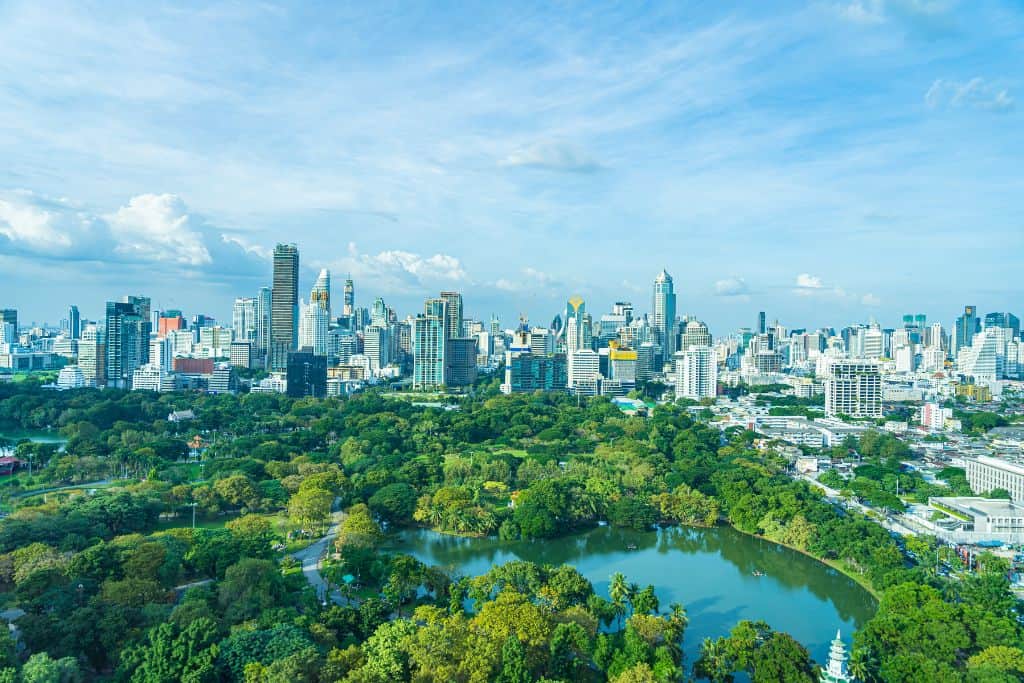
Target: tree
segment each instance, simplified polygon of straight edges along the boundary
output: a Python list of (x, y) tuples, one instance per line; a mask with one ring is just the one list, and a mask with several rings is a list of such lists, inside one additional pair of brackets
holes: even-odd
[(182, 627), (167, 623), (160, 624), (150, 631), (147, 642), (140, 654), (141, 663), (132, 675), (132, 683), (176, 683), (180, 681), (191, 683), (212, 683), (218, 679), (215, 663), (219, 650), (217, 643), (221, 636), (216, 623), (211, 618), (202, 617)]
[(495, 683), (529, 683), (531, 678), (526, 659), (526, 655), (522, 645), (517, 636), (509, 635), (502, 648), (501, 659), (501, 667)]
[(418, 495), (415, 489), (407, 483), (394, 483), (383, 487), (373, 494), (367, 502), (372, 512), (390, 524), (406, 524), (410, 522), (415, 511)]
[(322, 532), (325, 528), (330, 518), (331, 507), (334, 495), (323, 489), (312, 488), (298, 491), (289, 498), (288, 508), (290, 519), (304, 529), (314, 530)]
[(243, 558), (237, 563), (228, 568), (223, 581), (220, 582), (218, 599), (221, 607), (225, 610), (225, 617), (230, 621), (240, 621), (256, 617), (269, 608), (277, 606), (285, 595), (284, 581), (275, 563), (269, 560), (262, 560), (251, 558)]
[(47, 652), (41, 652), (32, 655), (25, 663), (22, 669), (21, 676), (22, 683), (77, 683), (83, 679), (77, 661), (72, 657), (66, 657), (54, 660)]
[(223, 500), (236, 507), (243, 507), (253, 508), (259, 506), (259, 495), (251, 480), (246, 475), (238, 474), (217, 480), (213, 486), (215, 491)]
[(611, 683), (657, 683), (660, 679), (655, 677), (655, 673), (646, 662), (640, 662), (632, 667), (623, 671), (617, 676), (610, 679)]
[(280, 537), (273, 531), (270, 521), (265, 517), (259, 515), (247, 514), (228, 522), (225, 526), (238, 543), (243, 555), (255, 558), (265, 559), (271, 556), (273, 552), (273, 544), (280, 541)]
[(336, 546), (341, 550), (348, 546), (356, 548), (372, 549), (376, 547), (382, 539), (383, 535), (379, 526), (373, 518), (368, 506), (364, 504), (357, 504), (348, 509), (345, 519), (341, 524), (336, 542)]
[(626, 600), (628, 596), (628, 586), (624, 574), (617, 572), (611, 576), (609, 588), (609, 594), (616, 613), (619, 620), (621, 621), (626, 611)]

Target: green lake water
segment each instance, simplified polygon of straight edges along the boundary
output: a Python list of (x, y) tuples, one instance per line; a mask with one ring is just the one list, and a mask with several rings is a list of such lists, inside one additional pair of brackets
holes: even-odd
[(678, 527), (641, 532), (601, 526), (586, 532), (550, 540), (504, 542), (494, 538), (460, 538), (426, 530), (405, 530), (394, 535), (391, 546), (428, 564), (446, 567), (468, 576), (485, 573), (493, 565), (519, 559), (540, 563), (573, 565), (594, 584), (597, 593), (607, 598), (610, 575), (621, 571), (630, 582), (655, 585), (663, 611), (674, 601), (685, 605), (691, 622), (684, 639), (687, 661), (692, 666), (703, 638), (724, 635), (741, 619), (764, 620), (773, 628), (790, 634), (808, 648), (816, 662), (826, 662), (829, 643), (839, 628), (849, 647), (851, 633), (873, 615), (877, 605), (869, 593), (843, 574), (805, 555), (764, 540), (745, 535), (727, 526), (705, 529)]

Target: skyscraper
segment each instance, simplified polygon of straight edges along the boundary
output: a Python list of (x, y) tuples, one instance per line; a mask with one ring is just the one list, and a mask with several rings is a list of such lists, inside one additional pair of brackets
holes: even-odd
[(954, 342), (954, 352), (958, 352), (961, 348), (971, 346), (974, 335), (980, 331), (980, 321), (977, 315), (976, 306), (969, 305), (964, 307), (964, 314), (957, 318), (955, 323)]
[(675, 398), (686, 398), (694, 400), (698, 400), (715, 396), (717, 391), (717, 359), (712, 347), (704, 345), (693, 345), (683, 351), (678, 352), (674, 355), (675, 365)]
[(69, 306), (68, 321), (68, 332), (70, 339), (81, 339), (81, 319), (78, 307), (74, 305)]
[(766, 315), (764, 311), (759, 311), (758, 315), (757, 334), (766, 334)]
[(331, 308), (330, 293), (331, 283), (329, 270), (325, 268), (321, 270), (310, 294), (310, 303), (319, 305), (325, 312), (329, 321), (331, 316)]
[(256, 337), (257, 323), (257, 299), (250, 297), (240, 297), (235, 299), (232, 317), (232, 327), (235, 341), (254, 341)]
[(877, 361), (835, 358), (827, 360), (824, 367), (825, 411), (827, 416), (832, 417), (842, 414), (854, 417), (870, 417), (877, 418), (882, 416), (880, 367)]
[(663, 269), (654, 281), (653, 290), (651, 325), (655, 333), (655, 339), (662, 349), (662, 357), (666, 359), (671, 358), (675, 352), (675, 333), (676, 299), (672, 277)]
[(271, 294), (271, 318), (270, 369), (279, 372), (287, 369), (288, 353), (296, 348), (298, 333), (298, 281), (299, 253), (295, 244), (278, 244), (275, 248), (273, 258), (273, 284)]
[(349, 278), (345, 280), (343, 295), (343, 307), (342, 314), (345, 316), (352, 316), (354, 313), (354, 284), (352, 279)]
[(78, 365), (82, 370), (87, 386), (103, 386), (106, 382), (106, 350), (104, 330), (92, 323), (86, 326), (82, 332), (82, 336), (79, 345)]
[(566, 318), (564, 326), (564, 336), (567, 353), (571, 354), (575, 351), (590, 348), (592, 330), (588, 324), (585, 302), (580, 296), (574, 295), (567, 301), (566, 310)]
[(106, 305), (105, 326), (106, 352), (106, 374), (108, 384), (121, 388), (130, 388), (133, 371), (149, 361), (149, 337), (151, 324), (149, 315), (150, 303), (149, 298), (128, 296), (119, 302), (108, 301)]
[(258, 355), (265, 359), (268, 351), (270, 336), (270, 321), (272, 302), (271, 287), (261, 287), (257, 293), (255, 317), (256, 329), (255, 347)]
[(440, 293), (440, 298), (446, 303), (445, 324), (445, 335), (447, 339), (458, 338), (463, 336), (463, 303), (461, 293), (452, 291), (444, 291)]
[(446, 336), (445, 335), (447, 318), (446, 311), (446, 303), (442, 298), (425, 300), (425, 313), (417, 316), (413, 322), (413, 389), (436, 389), (444, 384)]
[(302, 305), (301, 312), (298, 339), (298, 348), (311, 351), (317, 355), (326, 356), (328, 351), (328, 340), (329, 320), (327, 312), (320, 304), (311, 301), (308, 305)]

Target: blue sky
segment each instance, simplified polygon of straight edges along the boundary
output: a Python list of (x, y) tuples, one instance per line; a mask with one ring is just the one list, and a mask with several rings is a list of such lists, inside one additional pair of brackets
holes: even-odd
[(758, 309), (790, 326), (840, 325), (873, 317), (891, 325), (902, 312), (922, 311), (948, 324), (964, 303), (1021, 313), (1024, 244), (1024, 7), (1018, 2), (956, 2), (952, 0), (833, 0), (805, 3), (294, 3), (72, 3), (7, 1), (0, 6), (0, 305), (19, 307), (23, 320), (58, 320), (70, 302), (96, 317), (106, 299), (129, 293), (149, 294), (157, 305), (229, 318), (231, 300), (270, 281), (269, 252), (277, 240), (299, 243), (306, 291), (320, 266), (331, 267), (337, 285), (351, 271), (363, 306), (379, 294), (403, 313), (419, 310), (423, 296), (444, 288), (463, 289), (468, 314), (547, 321), (577, 291), (596, 313), (625, 298), (647, 311), (652, 279), (663, 266), (675, 277), (680, 312), (697, 314), (718, 334), (753, 322)]

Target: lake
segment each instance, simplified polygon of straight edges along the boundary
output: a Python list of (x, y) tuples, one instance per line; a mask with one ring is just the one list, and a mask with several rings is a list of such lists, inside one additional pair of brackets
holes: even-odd
[(16, 442), (26, 439), (39, 443), (54, 443), (63, 444), (67, 443), (67, 439), (61, 436), (59, 432), (55, 431), (35, 430), (21, 430), (17, 431), (12, 431), (0, 432), (0, 441), (5, 440)]
[[(615, 572), (622, 572), (630, 583), (654, 584), (664, 612), (672, 601), (685, 605), (691, 622), (684, 639), (688, 666), (694, 663), (703, 638), (725, 635), (740, 619), (764, 620), (775, 630), (787, 632), (807, 647), (817, 663), (826, 663), (830, 641), (840, 628), (849, 647), (851, 632), (873, 616), (877, 603), (866, 590), (841, 573), (799, 552), (741, 533), (727, 526), (708, 529), (677, 527), (642, 532), (600, 526), (587, 532), (550, 540), (504, 542), (494, 538), (460, 538), (422, 529), (397, 531), (388, 546), (411, 555), (428, 564), (446, 567), (468, 576), (483, 574), (494, 565), (517, 559), (554, 565), (571, 564), (592, 582), (598, 594), (608, 598), (609, 577)], [(764, 572), (764, 576), (753, 576), (754, 571)], [(626, 550), (631, 543), (638, 549)]]

